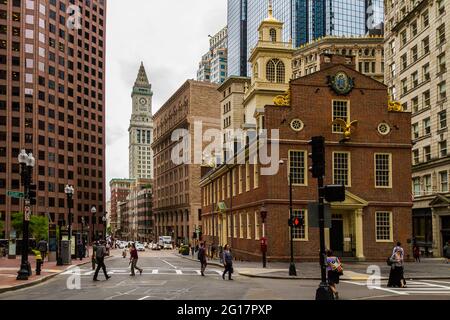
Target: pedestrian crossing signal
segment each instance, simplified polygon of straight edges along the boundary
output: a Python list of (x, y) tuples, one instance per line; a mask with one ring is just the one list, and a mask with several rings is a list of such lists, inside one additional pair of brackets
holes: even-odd
[(305, 225), (304, 219), (299, 217), (294, 217), (290, 219), (289, 219), (288, 223), (290, 227), (301, 227)]

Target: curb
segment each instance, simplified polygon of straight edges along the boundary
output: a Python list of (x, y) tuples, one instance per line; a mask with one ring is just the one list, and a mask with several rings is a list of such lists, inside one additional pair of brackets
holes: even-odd
[[(28, 282), (7, 288), (0, 288), (0, 294), (11, 291), (14, 291), (22, 289), (36, 285), (44, 282), (51, 279), (52, 278), (76, 267), (82, 266), (91, 263), (91, 261), (87, 261), (80, 264), (70, 266), (65, 269), (53, 274), (45, 276), (39, 279), (29, 282)], [(112, 257), (113, 256), (108, 256), (107, 259)]]
[[(239, 272), (237, 267), (237, 271), (240, 275), (248, 277), (257, 278), (273, 279), (282, 280), (316, 280), (320, 281), (322, 279), (319, 277), (311, 277), (289, 276), (280, 276), (257, 274), (253, 274), (245, 272)], [(405, 279), (410, 281), (421, 280), (450, 280), (450, 276), (426, 276), (420, 277), (406, 277)], [(359, 277), (349, 278), (341, 277), (340, 280), (345, 281), (367, 281), (367, 279)], [(184, 256), (174, 253), (176, 256), (192, 261), (196, 262), (197, 260), (193, 259), (189, 256)], [(214, 262), (208, 262), (209, 265), (213, 265), (223, 267), (220, 263)], [(390, 278), (386, 277), (381, 277), (380, 280), (382, 281), (386, 281)]]
[[(320, 281), (322, 279), (318, 277), (309, 277), (287, 276), (278, 276), (264, 275), (260, 275), (252, 274), (244, 272), (239, 272), (238, 270), (239, 275), (256, 278), (276, 279), (293, 280), (316, 280)], [(423, 280), (450, 280), (450, 277), (428, 276), (422, 277), (407, 277), (404, 279), (408, 281)], [(339, 279), (342, 281), (367, 281), (367, 279), (362, 279), (361, 277), (347, 278), (343, 277)], [(385, 281), (389, 279), (388, 277), (381, 277), (380, 280)]]

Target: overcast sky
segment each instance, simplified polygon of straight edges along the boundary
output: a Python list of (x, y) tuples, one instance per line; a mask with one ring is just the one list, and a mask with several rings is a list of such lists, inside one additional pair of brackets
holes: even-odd
[(107, 45), (106, 98), (106, 128), (107, 132), (106, 165), (107, 199), (109, 199), (109, 181), (113, 178), (128, 178), (128, 129), (131, 112), (131, 92), (141, 61), (143, 61), (154, 93), (153, 100), (153, 114), (157, 111), (186, 79), (195, 79), (197, 67), (201, 57), (209, 48), (209, 34), (214, 34), (226, 25), (226, 0), (109, 0), (107, 11)]

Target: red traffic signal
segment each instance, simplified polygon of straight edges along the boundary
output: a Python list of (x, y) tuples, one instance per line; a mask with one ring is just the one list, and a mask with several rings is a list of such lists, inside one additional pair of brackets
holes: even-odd
[(289, 220), (289, 226), (292, 227), (300, 227), (304, 226), (304, 219), (299, 217), (294, 217), (290, 219)]

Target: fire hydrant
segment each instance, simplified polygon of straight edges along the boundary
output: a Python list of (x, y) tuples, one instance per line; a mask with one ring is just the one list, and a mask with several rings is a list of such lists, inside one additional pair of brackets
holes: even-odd
[(36, 275), (40, 275), (41, 274), (42, 258), (40, 251), (36, 250), (33, 250), (35, 254), (36, 258)]

